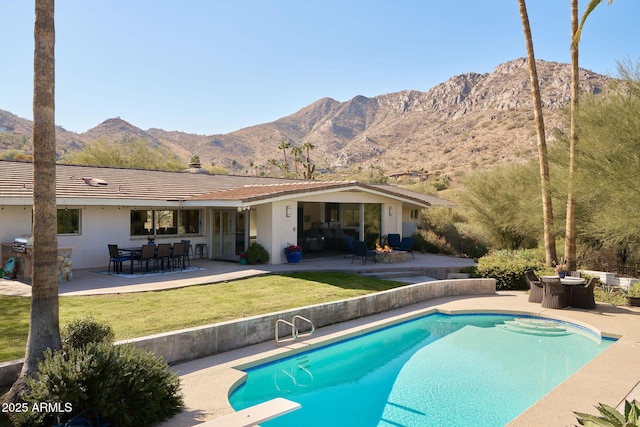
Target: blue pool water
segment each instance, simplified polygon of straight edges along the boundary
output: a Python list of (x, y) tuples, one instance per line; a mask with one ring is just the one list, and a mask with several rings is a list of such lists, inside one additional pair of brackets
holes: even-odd
[(302, 404), (302, 409), (261, 424), (265, 427), (304, 426), (343, 426), (347, 427), (388, 426), (420, 427), (427, 426), (503, 426), (513, 419), (609, 346), (614, 340), (602, 339), (589, 332), (558, 323), (526, 334), (527, 328), (511, 328), (504, 325), (514, 323), (514, 317), (501, 315), (457, 315), (433, 314), (358, 337), (249, 369), (247, 381), (232, 393), (230, 401), (235, 410), (239, 410), (280, 396)]

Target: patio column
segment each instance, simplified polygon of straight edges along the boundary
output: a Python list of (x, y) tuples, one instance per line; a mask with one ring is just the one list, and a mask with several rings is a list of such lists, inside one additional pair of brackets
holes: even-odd
[(364, 241), (365, 239), (365, 216), (364, 203), (360, 203), (359, 206), (359, 240)]

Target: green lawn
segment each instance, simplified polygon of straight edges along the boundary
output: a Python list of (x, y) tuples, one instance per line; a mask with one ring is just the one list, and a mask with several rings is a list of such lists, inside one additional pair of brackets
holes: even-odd
[[(350, 274), (313, 272), (284, 275), (270, 275), (217, 284), (187, 287), (180, 289), (153, 292), (92, 296), (78, 296), (60, 297), (60, 320), (61, 326), (76, 318), (90, 315), (111, 325), (118, 340), (137, 337), (174, 330), (213, 323), (357, 296), (402, 286), (406, 283), (373, 279)], [(0, 296), (0, 361), (16, 360), (23, 357), (27, 339), (30, 303), (31, 298)]]

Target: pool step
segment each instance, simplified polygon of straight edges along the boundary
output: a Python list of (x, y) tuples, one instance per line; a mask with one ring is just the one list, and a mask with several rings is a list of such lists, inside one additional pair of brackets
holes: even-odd
[(565, 326), (562, 325), (555, 322), (546, 321), (541, 319), (531, 319), (517, 318), (511, 321), (506, 321), (502, 324), (496, 326), (506, 330), (519, 333), (543, 336), (562, 336), (567, 335), (570, 333)]

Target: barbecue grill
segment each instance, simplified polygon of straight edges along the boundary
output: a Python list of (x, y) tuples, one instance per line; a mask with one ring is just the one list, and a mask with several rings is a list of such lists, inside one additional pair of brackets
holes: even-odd
[(27, 247), (31, 247), (33, 243), (33, 240), (31, 235), (22, 235), (15, 238), (12, 247), (12, 251), (14, 252), (18, 252), (22, 253), (26, 252)]

